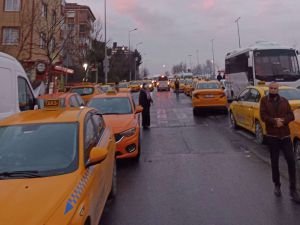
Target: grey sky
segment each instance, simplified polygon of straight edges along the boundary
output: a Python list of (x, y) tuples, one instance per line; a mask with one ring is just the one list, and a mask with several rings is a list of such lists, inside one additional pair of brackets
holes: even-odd
[[(241, 0), (125, 0), (107, 0), (107, 4), (108, 38), (120, 45), (124, 45), (128, 46), (128, 31), (137, 27), (138, 31), (131, 32), (131, 45), (134, 49), (137, 43), (142, 42), (144, 43), (138, 46), (138, 50), (142, 53), (144, 64), (152, 74), (158, 74), (164, 72), (163, 64), (169, 71), (176, 63), (185, 62), (190, 63), (188, 55), (192, 55), (192, 64), (197, 65), (197, 50), (199, 50), (199, 60), (201, 64), (207, 59), (212, 59), (211, 39), (214, 39), (215, 57), (216, 64), (222, 69), (224, 66), (224, 59), (227, 52), (238, 47), (237, 29), (235, 19), (241, 17), (240, 22), (240, 30), (242, 47), (248, 46), (256, 41), (261, 40), (272, 41), (291, 46), (299, 47), (300, 30), (298, 29), (300, 22), (300, 0), (253, 0), (249, 1)], [(104, 10), (104, 0), (73, 0), (73, 2), (90, 6), (96, 17), (103, 20)]]

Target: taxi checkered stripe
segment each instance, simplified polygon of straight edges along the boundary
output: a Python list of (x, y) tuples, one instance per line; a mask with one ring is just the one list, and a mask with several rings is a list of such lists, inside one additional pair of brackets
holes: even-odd
[(75, 205), (76, 205), (78, 200), (80, 199), (81, 195), (86, 187), (87, 184), (89, 180), (91, 174), (94, 168), (95, 167), (90, 167), (85, 173), (81, 179), (73, 192), (67, 201), (65, 209), (64, 214), (66, 214), (73, 209)]

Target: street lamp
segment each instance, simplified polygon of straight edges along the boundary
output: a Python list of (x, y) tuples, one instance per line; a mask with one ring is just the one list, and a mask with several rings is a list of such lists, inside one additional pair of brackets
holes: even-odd
[(130, 42), (130, 33), (134, 31), (138, 30), (138, 28), (134, 28), (136, 29), (129, 30), (128, 35), (129, 43), (129, 47), (128, 45), (129, 49), (129, 68), (130, 66), (129, 71), (130, 69), (129, 79), (131, 82), (131, 75), (132, 77), (131, 70), (131, 57)]
[(88, 63), (85, 63), (84, 62), (83, 67), (85, 71), (85, 78), (84, 76), (83, 81), (87, 81), (88, 67)]
[(241, 48), (240, 34), (239, 27), (239, 21), (241, 18), (242, 17), (238, 17), (235, 21), (237, 24), (238, 37), (239, 43), (239, 48)]
[[(135, 72), (134, 70), (135, 76), (135, 81), (137, 77), (136, 78), (137, 69), (137, 65), (136, 67), (137, 59), (138, 59), (136, 56), (135, 61)], [(144, 42), (140, 42), (136, 44), (136, 50), (138, 46), (139, 45), (144, 44), (142, 43)]]

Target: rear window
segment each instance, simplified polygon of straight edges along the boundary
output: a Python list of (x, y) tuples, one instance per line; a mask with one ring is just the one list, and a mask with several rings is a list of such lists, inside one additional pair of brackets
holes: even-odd
[(219, 89), (220, 87), (221, 86), (217, 83), (200, 83), (197, 85), (197, 89)]
[(158, 81), (168, 81), (168, 78), (166, 76), (162, 76), (158, 78)]
[(79, 88), (72, 88), (71, 91), (73, 93), (77, 93), (82, 96), (89, 95), (93, 94), (94, 92), (94, 88), (90, 87), (81, 87)]

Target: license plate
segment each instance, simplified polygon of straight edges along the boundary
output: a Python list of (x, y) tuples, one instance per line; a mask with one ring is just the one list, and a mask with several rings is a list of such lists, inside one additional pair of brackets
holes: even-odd
[(205, 98), (213, 98), (215, 96), (213, 95), (205, 95)]

